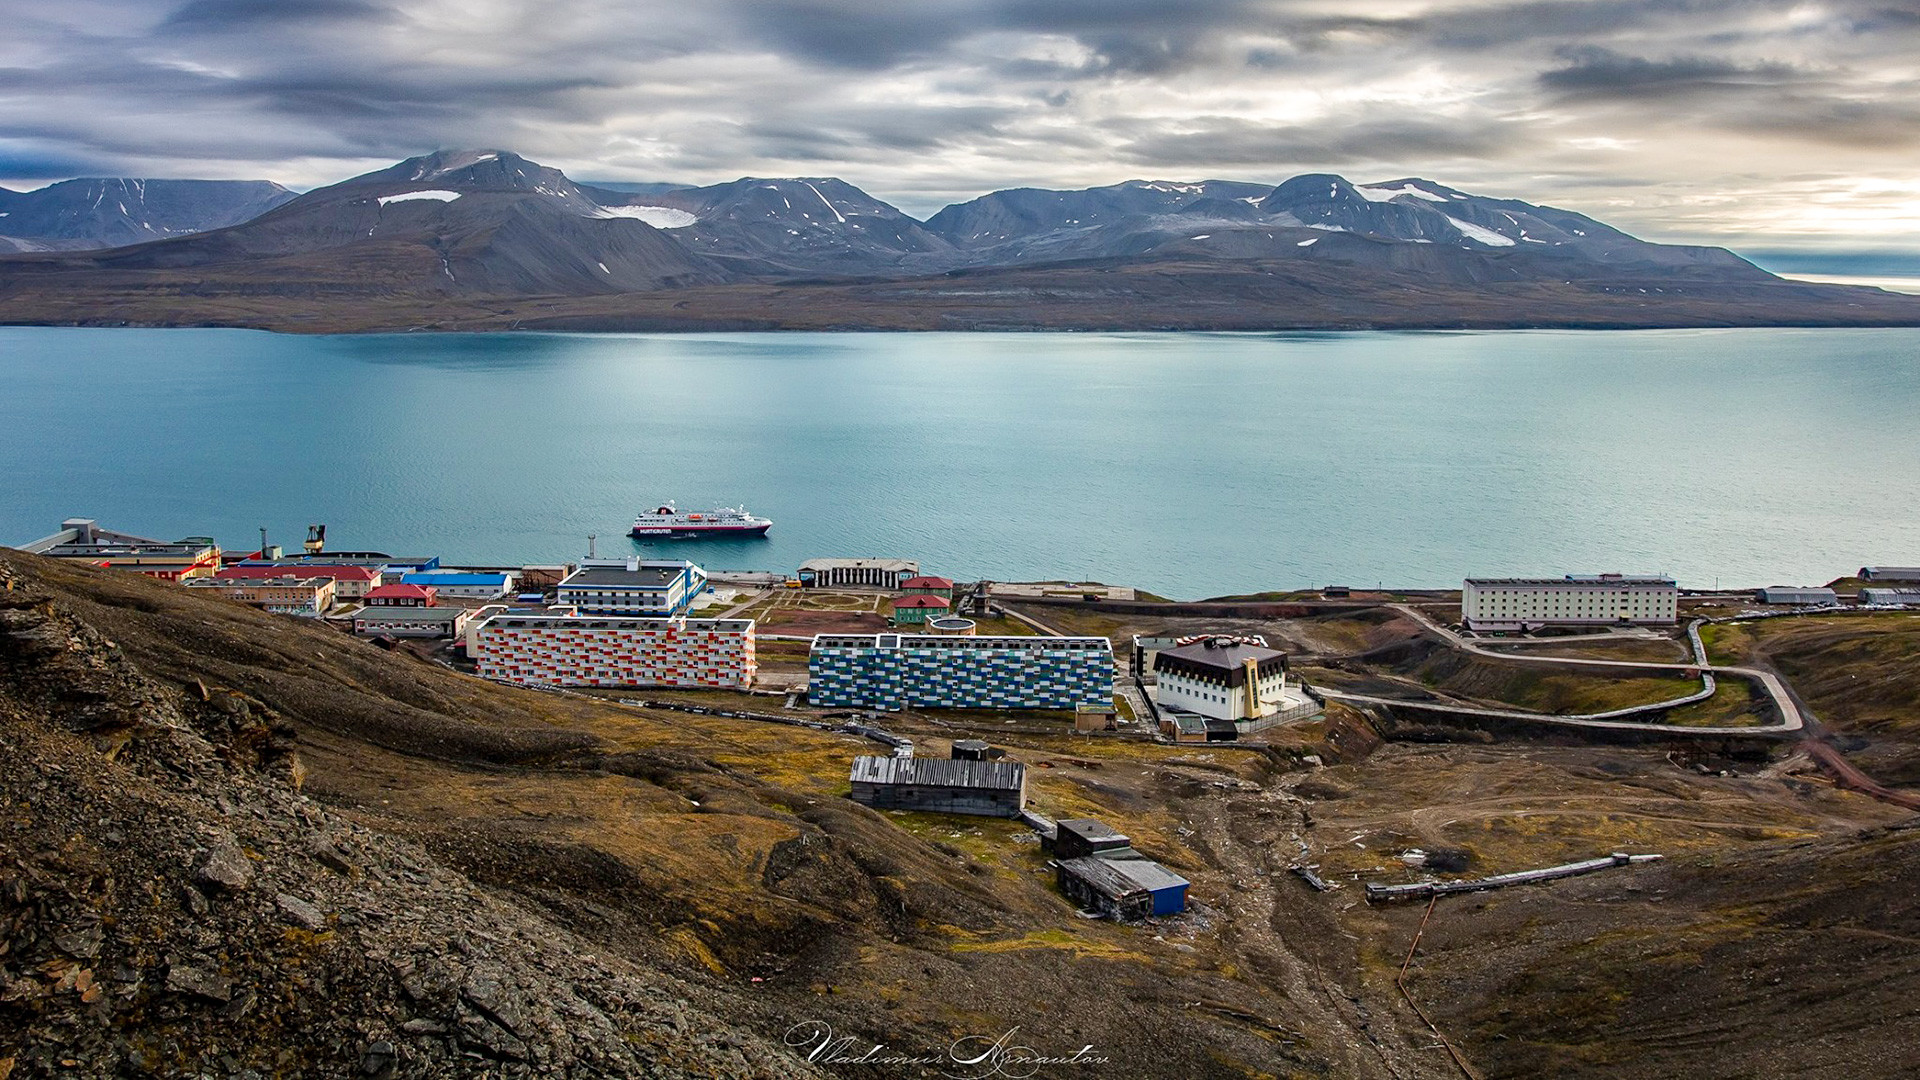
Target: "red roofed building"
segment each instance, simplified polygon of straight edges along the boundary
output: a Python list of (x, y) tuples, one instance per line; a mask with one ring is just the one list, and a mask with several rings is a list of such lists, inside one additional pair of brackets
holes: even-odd
[(305, 579), (314, 578), (329, 578), (335, 583), (335, 596), (342, 600), (363, 597), (383, 583), (383, 576), (378, 569), (363, 566), (321, 565), (294, 562), (273, 564), (240, 564), (222, 569), (213, 575), (218, 580), (236, 581), (261, 580), (290, 577)]
[(915, 595), (902, 598), (895, 602), (892, 620), (895, 626), (914, 625), (924, 625), (928, 619), (946, 614), (950, 606), (948, 601), (937, 596), (921, 595)]
[(936, 576), (916, 576), (901, 580), (899, 588), (909, 596), (915, 595), (936, 596), (951, 602), (956, 584), (952, 580)]
[(437, 607), (437, 591), (434, 587), (403, 583), (382, 585), (370, 590), (365, 597), (366, 604), (370, 606), (393, 607)]

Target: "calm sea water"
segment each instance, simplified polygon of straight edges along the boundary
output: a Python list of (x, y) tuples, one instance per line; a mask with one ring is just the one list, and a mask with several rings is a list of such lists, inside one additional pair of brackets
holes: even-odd
[[(937, 334), (606, 336), (547, 335), (298, 337), (240, 331), (0, 329), (0, 541), (18, 543), (49, 533), (68, 515), (159, 538), (211, 533), (229, 547), (251, 548), (265, 525), (271, 539), (295, 548), (309, 522), (327, 522), (332, 547), (440, 554), (452, 563), (556, 562), (582, 555), (593, 532), (601, 553), (640, 550), (690, 556), (714, 568), (790, 570), (811, 556), (917, 557), (927, 570), (970, 579), (1098, 578), (1182, 598), (1333, 583), (1447, 587), (1468, 574), (1668, 571), (1691, 586), (1821, 582), (1866, 563), (1920, 564), (1920, 331), (1800, 330), (1217, 335)], [(684, 509), (742, 502), (777, 522), (768, 540), (642, 545), (623, 536), (636, 510), (671, 498)]]

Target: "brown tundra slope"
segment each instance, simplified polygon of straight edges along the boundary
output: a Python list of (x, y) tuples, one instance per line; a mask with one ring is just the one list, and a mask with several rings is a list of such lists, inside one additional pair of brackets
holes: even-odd
[[(266, 615), (151, 580), (0, 551), (0, 1056), (13, 1075), (350, 1075), (803, 1076), (814, 1069), (783, 1042), (801, 1024), (912, 1055), (941, 1052), (957, 1038), (1008, 1033), (1044, 1054), (1094, 1047), (1101, 1076), (1438, 1075), (1389, 1018), (1370, 1021), (1325, 913), (1304, 958), (1269, 936), (1244, 944), (1201, 915), (1154, 929), (1079, 919), (1013, 822), (889, 819), (843, 797), (850, 757), (871, 748), (851, 736), (602, 705), (495, 686), (300, 620)], [(1229, 892), (1144, 799), (1061, 782), (1052, 808), (1126, 813), (1214, 895)], [(1243, 780), (1175, 778), (1168, 789), (1210, 795)], [(923, 1067), (821, 1067), (827, 1075), (921, 1075)]]
[[(1090, 1062), (1044, 1066), (1030, 1076), (1447, 1078), (1463, 1074), (1393, 985), (1422, 912), (1362, 903), (1361, 879), (1405, 879), (1404, 848), (1451, 849), (1471, 874), (1520, 869), (1611, 850), (1662, 850), (1667, 862), (1560, 884), (1440, 902), (1408, 987), (1480, 1075), (1902, 1077), (1916, 1047), (1919, 836), (1899, 810), (1792, 775), (1700, 775), (1657, 747), (1384, 743), (1362, 716), (1336, 709), (1338, 758), (1319, 724), (1261, 753), (1029, 733), (1000, 738), (1031, 769), (1030, 797), (1053, 817), (1100, 816), (1193, 882), (1191, 914), (1133, 926), (1080, 918), (1059, 894), (1030, 834), (1010, 821), (870, 812), (845, 798), (848, 761), (872, 746), (852, 736), (501, 688), (301, 620), (262, 614), (159, 582), (0, 550), (0, 1076), (923, 1076), (954, 1041), (974, 1035)], [(909, 1061), (859, 1064), (805, 1060), (809, 1034), (827, 1029)], [(898, 717), (926, 753), (942, 752), (942, 717)], [(1341, 888), (1315, 893), (1286, 869), (1305, 856)]]

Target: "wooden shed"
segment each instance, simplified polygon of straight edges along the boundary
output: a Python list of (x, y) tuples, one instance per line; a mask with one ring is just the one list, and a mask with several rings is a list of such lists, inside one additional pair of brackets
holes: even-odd
[(1157, 863), (1139, 856), (1129, 848), (1090, 856), (1057, 860), (1055, 864), (1058, 884), (1064, 894), (1084, 909), (1126, 920), (1140, 919), (1152, 915), (1170, 915), (1184, 911), (1189, 882)]
[(1026, 803), (1026, 768), (1018, 762), (869, 756), (856, 757), (850, 776), (853, 800), (877, 809), (902, 809), (1016, 818)]

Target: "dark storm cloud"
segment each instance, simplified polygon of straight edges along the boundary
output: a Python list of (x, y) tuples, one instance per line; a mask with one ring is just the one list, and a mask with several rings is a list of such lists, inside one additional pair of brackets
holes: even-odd
[(1240, 167), (1265, 165), (1277, 161), (1311, 162), (1337, 166), (1436, 158), (1446, 160), (1482, 157), (1512, 152), (1527, 140), (1519, 132), (1504, 126), (1462, 127), (1437, 121), (1348, 119), (1325, 124), (1280, 126), (1214, 116), (1196, 124), (1182, 123), (1180, 130), (1149, 130), (1123, 136), (1121, 157), (1147, 166), (1176, 160), (1203, 167)]
[(1742, 214), (1772, 198), (1759, 180), (1783, 158), (1818, 161), (1836, 181), (1876, 175), (1889, 200), (1916, 184), (1911, 148), (1920, 142), (1911, 56), (1920, 54), (1920, 6), (1886, 0), (1436, 0), (1398, 8), (1313, 0), (557, 0), (69, 0), (59, 5), (21, 4), (0, 39), (0, 179), (39, 179), (62, 171), (248, 174), (312, 185), (436, 146), (497, 145), (611, 179), (836, 173), (925, 209), (998, 186), (1088, 186), (1143, 172), (1170, 178), (1215, 173), (1274, 183), (1296, 172), (1332, 169), (1553, 192), (1566, 204), (1588, 192), (1604, 207), (1711, 200), (1712, 185), (1740, 186)]
[(1584, 96), (1630, 98), (1747, 91), (1809, 81), (1809, 75), (1788, 65), (1778, 63), (1743, 65), (1703, 56), (1686, 56), (1659, 60), (1625, 55), (1598, 46), (1563, 50), (1560, 54), (1570, 61), (1569, 65), (1544, 72), (1538, 78), (1545, 87)]
[(383, 20), (393, 17), (390, 9), (360, 0), (194, 0), (176, 10), (165, 21), (162, 27), (172, 30), (242, 30), (266, 24)]

